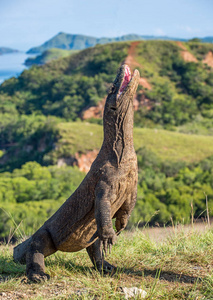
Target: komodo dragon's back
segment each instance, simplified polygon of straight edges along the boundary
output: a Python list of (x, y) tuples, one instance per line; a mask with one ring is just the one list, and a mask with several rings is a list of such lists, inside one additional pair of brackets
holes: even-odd
[[(36, 282), (48, 279), (49, 275), (44, 272), (44, 257), (51, 255), (58, 250), (72, 252), (86, 248), (92, 262), (97, 267), (99, 271), (103, 270), (111, 272), (115, 268), (103, 259), (103, 255), (102, 246), (105, 253), (109, 250), (115, 241), (116, 235), (126, 227), (129, 218), (135, 204), (137, 192), (137, 160), (133, 144), (133, 100), (139, 81), (139, 72), (135, 70), (132, 77), (129, 67), (123, 64), (118, 71), (116, 78), (109, 91), (105, 106), (103, 119), (104, 131), (104, 139), (101, 149), (90, 170), (80, 185), (76, 190), (64, 203), (53, 216), (48, 219), (41, 228), (36, 231), (30, 238), (14, 248), (14, 260), (22, 262), (26, 262), (26, 267), (27, 275), (29, 279)], [(116, 234), (112, 225), (112, 218), (116, 218), (115, 225), (117, 232)]]

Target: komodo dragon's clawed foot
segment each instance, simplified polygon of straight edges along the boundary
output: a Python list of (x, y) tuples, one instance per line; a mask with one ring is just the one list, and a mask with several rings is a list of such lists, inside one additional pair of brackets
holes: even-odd
[(30, 282), (31, 281), (36, 283), (40, 283), (46, 281), (50, 279), (50, 276), (47, 274), (43, 272), (36, 273), (33, 271), (29, 271), (27, 275), (27, 276)]
[(116, 273), (117, 268), (106, 261), (104, 259), (104, 262), (99, 264), (98, 263), (96, 267), (100, 274), (106, 275), (108, 274), (112, 276)]

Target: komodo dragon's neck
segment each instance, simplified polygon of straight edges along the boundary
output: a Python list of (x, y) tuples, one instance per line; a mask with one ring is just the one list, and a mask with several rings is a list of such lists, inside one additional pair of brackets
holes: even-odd
[(136, 69), (132, 77), (129, 67), (126, 65), (122, 65), (114, 82), (109, 92), (106, 102), (104, 113), (104, 139), (102, 147), (102, 151), (112, 156), (118, 166), (126, 156), (126, 155), (131, 156), (132, 152), (134, 155), (133, 139), (133, 123), (134, 117), (133, 100), (136, 90), (139, 78), (139, 73)]

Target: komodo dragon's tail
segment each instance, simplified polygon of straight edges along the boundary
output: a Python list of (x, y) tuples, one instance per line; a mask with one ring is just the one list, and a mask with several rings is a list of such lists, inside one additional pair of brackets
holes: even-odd
[(18, 263), (26, 264), (26, 255), (27, 251), (32, 239), (32, 237), (29, 238), (15, 247), (13, 250), (13, 257), (15, 262), (20, 262)]

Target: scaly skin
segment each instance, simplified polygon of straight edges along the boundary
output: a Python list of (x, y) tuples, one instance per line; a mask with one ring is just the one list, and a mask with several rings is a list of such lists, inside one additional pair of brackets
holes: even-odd
[[(139, 73), (136, 69), (130, 82), (120, 96), (119, 93), (125, 73), (125, 65), (122, 65), (118, 72), (117, 76), (109, 91), (105, 106), (103, 121), (104, 121), (104, 140), (100, 151), (90, 170), (78, 188), (64, 203), (54, 215), (47, 220), (41, 228), (37, 231), (27, 240), (14, 248), (14, 260), (26, 263), (26, 270), (29, 280), (36, 282), (42, 281), (48, 279), (49, 275), (45, 274), (44, 258), (54, 253), (58, 250), (69, 252), (74, 252), (86, 248), (92, 262), (97, 269), (101, 272), (111, 272), (116, 268), (104, 260), (103, 249), (105, 253), (110, 250), (116, 239), (116, 235), (125, 228), (131, 213), (135, 205), (137, 190), (137, 160), (133, 144), (133, 98), (137, 88), (139, 79)], [(112, 224), (112, 218), (116, 218), (115, 226), (117, 232), (114, 231)]]

